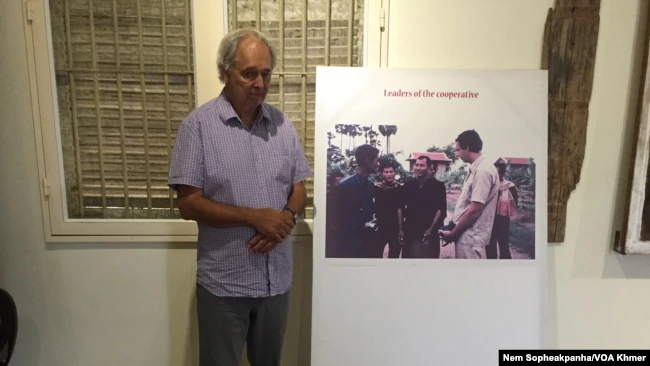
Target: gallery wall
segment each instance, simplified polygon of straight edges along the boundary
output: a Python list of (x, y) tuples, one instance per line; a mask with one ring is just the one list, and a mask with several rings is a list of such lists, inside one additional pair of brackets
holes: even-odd
[[(21, 1), (1, 1), (0, 6), (0, 49), (4, 50), (0, 65), (0, 186), (0, 286), (13, 293), (20, 306), (20, 335), (13, 364), (33, 366), (82, 365), (196, 365), (196, 345), (192, 295), (195, 266), (195, 246), (167, 244), (78, 244), (45, 246), (42, 225), (33, 121), (30, 98), (23, 11)], [(614, 233), (621, 221), (623, 192), (630, 156), (633, 115), (638, 84), (639, 32), (643, 31), (647, 1), (638, 0), (622, 1), (602, 0), (601, 23), (585, 159), (580, 183), (569, 202), (565, 243), (549, 246), (550, 346), (565, 348), (630, 348), (650, 346), (650, 318), (644, 314), (650, 305), (650, 257), (624, 257), (611, 252)], [(513, 0), (492, 1), (393, 0), (390, 8), (389, 67), (499, 68), (539, 68), (544, 20), (553, 1), (524, 2)], [(301, 342), (309, 328), (309, 286), (299, 283), (287, 347), (287, 365), (305, 365), (309, 355), (309, 342)], [(296, 259), (301, 279), (308, 279), (311, 255), (308, 243), (296, 248)]]
[[(601, 2), (601, 19), (585, 157), (579, 185), (569, 200), (565, 243), (549, 245), (549, 321), (551, 346), (565, 348), (629, 348), (650, 346), (650, 335), (645, 331), (650, 325), (650, 318), (642, 315), (650, 302), (650, 257), (624, 257), (612, 252), (614, 235), (621, 225), (622, 205), (632, 145), (632, 131), (640, 69), (641, 45), (637, 40), (645, 28), (647, 1), (605, 1)], [(391, 1), (388, 67), (481, 68), (503, 68), (518, 69), (539, 68), (546, 12), (555, 1), (520, 2), (515, 0), (482, 2), (466, 0), (461, 1), (423, 0), (416, 7), (410, 2)]]

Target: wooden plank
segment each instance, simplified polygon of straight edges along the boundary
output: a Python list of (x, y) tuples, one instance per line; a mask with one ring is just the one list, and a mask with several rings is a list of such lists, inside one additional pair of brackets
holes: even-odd
[(549, 84), (549, 106), (548, 110), (549, 124), (548, 209), (548, 241), (553, 243), (564, 242), (566, 220), (566, 206), (570, 195), (580, 180), (580, 174), (585, 152), (586, 135), (589, 112), (588, 107), (592, 92), (595, 58), (599, 27), (600, 0), (556, 0), (554, 8), (549, 9), (545, 29), (542, 63), (542, 68), (548, 70)]

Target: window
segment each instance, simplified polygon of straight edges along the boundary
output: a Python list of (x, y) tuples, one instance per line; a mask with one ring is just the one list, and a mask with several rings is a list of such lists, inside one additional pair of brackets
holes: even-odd
[[(363, 23), (364, 5), (363, 0), (331, 0), (327, 1), (287, 0), (228, 0), (228, 13), (230, 29), (245, 27), (255, 27), (268, 35), (278, 53), (278, 63), (266, 101), (287, 113), (297, 130), (311, 166), (314, 167), (315, 94), (316, 67), (321, 65), (344, 66), (363, 66)], [(313, 219), (313, 176), (307, 180), (308, 203), (304, 215), (305, 219)]]
[(124, 219), (176, 219), (180, 217), (175, 204), (174, 193), (166, 186), (169, 158), (178, 125), (195, 106), (191, 24), (189, 2), (185, 0), (145, 1), (68, 0), (50, 0), (50, 14), (60, 139), (62, 149), (67, 218)]
[[(34, 45), (28, 51), (35, 77), (31, 84), (36, 121), (40, 175), (42, 179), (44, 216), (48, 241), (101, 240), (195, 240), (196, 224), (180, 220), (174, 192), (167, 188), (169, 160), (178, 126), (192, 109), (217, 95), (220, 90), (215, 60), (219, 39), (229, 29), (250, 26), (256, 27), (268, 35), (278, 51), (278, 64), (267, 101), (287, 113), (295, 125), (312, 168), (314, 161), (315, 76), (317, 65), (362, 66), (365, 47), (364, 16), (367, 6), (363, 0), (217, 0), (199, 3), (186, 0), (50, 0), (34, 3), (28, 30)], [(313, 216), (313, 177), (307, 183), (309, 202), (304, 217), (308, 222)]]

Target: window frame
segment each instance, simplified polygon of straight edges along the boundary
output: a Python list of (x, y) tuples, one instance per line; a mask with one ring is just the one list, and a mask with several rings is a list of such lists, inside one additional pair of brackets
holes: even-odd
[[(30, 91), (32, 102), (33, 118), (43, 223), (46, 243), (74, 242), (196, 242), (198, 230), (195, 222), (178, 219), (68, 219), (63, 166), (56, 86), (48, 0), (31, 1), (30, 18), (25, 24), (27, 56), (30, 73)], [(198, 106), (217, 96), (221, 89), (215, 60), (219, 42), (229, 29), (228, 0), (191, 0), (192, 33), (195, 91), (195, 104)], [(379, 26), (379, 17), (371, 17), (370, 14), (379, 14), (383, 0), (364, 0), (363, 59), (362, 67), (381, 66), (382, 32)], [(312, 236), (313, 219), (300, 220), (291, 236)], [(385, 28), (383, 35), (385, 41)]]

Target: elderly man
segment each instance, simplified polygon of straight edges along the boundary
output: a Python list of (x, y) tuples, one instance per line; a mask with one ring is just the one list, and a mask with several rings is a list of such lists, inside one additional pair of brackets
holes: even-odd
[(277, 55), (265, 35), (251, 29), (235, 30), (224, 37), (218, 50), (218, 67), (221, 80), (225, 85), (220, 95), (202, 105), (188, 115), (179, 127), (171, 161), (169, 186), (177, 191), (179, 209), (183, 219), (196, 221), (198, 226), (197, 281), (197, 308), (199, 328), (200, 365), (239, 366), (245, 343), (248, 351), (247, 357), (251, 366), (279, 366), (288, 313), (289, 291), (292, 281), (292, 250), (289, 236), (296, 222), (296, 215), (304, 209), (307, 194), (302, 181), (312, 174), (294, 127), (287, 115), (264, 102)]
[(482, 154), (483, 143), (478, 133), (472, 129), (460, 133), (455, 142), (455, 149), (459, 157), (463, 162), (471, 164), (468, 174), (456, 204), (452, 220), (457, 224), (452, 230), (440, 231), (440, 237), (447, 242), (455, 242), (456, 259), (480, 259), (485, 248), (489, 243), (493, 226), (497, 202), (497, 194), (499, 190), (499, 178), (495, 166), (484, 158)]

